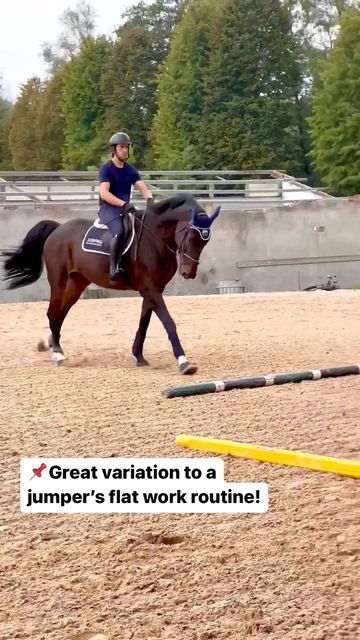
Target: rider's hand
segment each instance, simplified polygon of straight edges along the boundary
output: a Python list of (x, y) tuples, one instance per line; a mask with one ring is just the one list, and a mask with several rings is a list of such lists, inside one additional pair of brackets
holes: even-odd
[(124, 214), (128, 212), (136, 213), (136, 210), (133, 204), (129, 203), (125, 203), (124, 207), (122, 209), (122, 213)]

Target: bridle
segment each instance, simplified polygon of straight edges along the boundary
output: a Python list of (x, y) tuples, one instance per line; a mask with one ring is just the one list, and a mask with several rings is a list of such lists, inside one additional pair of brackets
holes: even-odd
[(186, 225), (180, 229), (175, 232), (175, 235), (180, 232), (186, 229), (185, 233), (181, 242), (176, 252), (177, 253), (181, 254), (198, 265), (200, 262), (199, 260), (194, 258), (183, 251), (181, 251), (183, 245), (190, 230), (193, 229), (197, 231), (204, 242), (208, 242), (210, 240), (211, 232), (209, 228), (201, 228), (196, 226), (191, 222)]
[[(194, 225), (191, 221), (179, 229), (175, 230), (175, 235), (184, 231), (185, 230), (184, 235), (177, 249), (175, 250), (171, 247), (161, 238), (159, 238), (144, 222), (145, 210), (142, 217), (139, 221), (141, 225), (141, 228), (145, 228), (149, 233), (160, 241), (169, 251), (175, 255), (179, 254), (184, 256), (194, 263), (199, 264), (200, 261), (189, 255), (182, 250), (183, 245), (191, 228), (197, 231), (204, 242), (209, 242), (211, 235), (211, 230), (208, 228), (201, 228)], [(138, 220), (136, 216), (134, 220)]]

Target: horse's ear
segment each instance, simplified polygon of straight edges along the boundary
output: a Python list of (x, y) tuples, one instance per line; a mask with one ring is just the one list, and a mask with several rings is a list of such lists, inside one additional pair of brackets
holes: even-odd
[(221, 208), (221, 206), (218, 206), (215, 210), (215, 211), (210, 217), (211, 224), (216, 218), (217, 218), (220, 212)]
[(192, 216), (191, 221), (194, 226), (196, 226), (196, 224), (198, 221), (197, 216), (197, 212), (195, 208), (193, 208), (192, 211)]

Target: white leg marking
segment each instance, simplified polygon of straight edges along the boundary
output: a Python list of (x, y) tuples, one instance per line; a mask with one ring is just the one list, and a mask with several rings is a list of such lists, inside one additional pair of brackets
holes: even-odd
[(64, 354), (59, 352), (53, 352), (52, 355), (52, 359), (56, 364), (60, 364), (66, 359)]

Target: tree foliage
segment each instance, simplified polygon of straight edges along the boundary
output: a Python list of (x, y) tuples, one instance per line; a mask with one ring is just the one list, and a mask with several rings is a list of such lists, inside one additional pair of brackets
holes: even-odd
[(173, 28), (180, 17), (183, 3), (178, 0), (157, 0), (148, 6), (141, 2), (124, 13), (125, 23), (117, 30), (117, 37), (102, 76), (101, 87), (104, 105), (104, 119), (103, 136), (105, 140), (115, 131), (124, 130), (130, 134), (134, 144), (134, 157), (139, 166), (143, 164), (149, 156), (149, 135), (156, 108), (157, 74), (159, 66), (167, 55)]
[(15, 104), (11, 105), (2, 97), (0, 81), (0, 168), (46, 170), (95, 168), (104, 160), (109, 136), (120, 129), (129, 133), (135, 145), (130, 160), (141, 167), (164, 169), (253, 169), (279, 168), (300, 176), (317, 179), (320, 171), (331, 188), (343, 193), (350, 189), (358, 190), (359, 105), (359, 0), (164, 0), (140, 1), (119, 15), (114, 37), (95, 36), (96, 16), (88, 0), (79, 0), (74, 8), (66, 9), (59, 18), (63, 29), (55, 43), (43, 45), (43, 57), (48, 64), (49, 78), (44, 82), (35, 76), (23, 85)]
[(174, 36), (170, 53), (163, 66), (159, 81), (158, 109), (153, 128), (153, 138), (158, 166), (166, 168), (259, 168), (279, 167), (296, 172), (304, 173), (304, 157), (301, 142), (302, 111), (299, 105), (302, 78), (301, 51), (291, 29), (292, 25), (290, 11), (277, 0), (222, 0), (216, 3), (210, 0), (188, 2), (183, 19)]
[(11, 153), (13, 169), (17, 170), (35, 170), (38, 165), (39, 154), (38, 139), (38, 114), (43, 92), (43, 85), (39, 77), (33, 75), (25, 84), (21, 85), (20, 94), (11, 112), (9, 123), (9, 145)]
[(204, 93), (204, 76), (209, 65), (210, 49), (210, 33), (217, 20), (217, 14), (223, 2), (216, 3), (212, 0), (196, 0), (188, 3), (182, 20), (175, 31), (169, 54), (160, 69), (158, 84), (157, 112), (153, 124), (151, 139), (156, 166), (165, 169), (195, 169), (198, 161), (197, 146), (199, 141), (198, 136), (203, 109)]
[(303, 42), (308, 49), (321, 50), (327, 52), (332, 48), (338, 32), (339, 24), (339, 20), (346, 9), (359, 4), (359, 0), (285, 0), (285, 4), (291, 8), (293, 15), (293, 19), (294, 31), (298, 33), (301, 37)]
[(211, 167), (221, 166), (235, 169), (280, 167), (291, 172), (303, 172), (303, 160), (301, 153), (299, 122), (302, 114), (298, 107), (301, 85), (301, 51), (291, 29), (292, 25), (289, 11), (277, 0), (225, 0), (214, 35), (212, 53), (205, 80), (205, 93), (201, 135), (201, 150), (203, 163), (209, 159)]
[(302, 91), (308, 95), (320, 85), (319, 68), (322, 62), (331, 50), (339, 30), (339, 21), (344, 11), (353, 6), (359, 6), (359, 0), (284, 0), (285, 5), (290, 8), (292, 15), (293, 31), (300, 40), (304, 53), (304, 60), (303, 64), (306, 81)]
[(153, 95), (155, 90), (153, 72), (151, 67), (152, 49), (151, 39), (145, 28), (133, 26), (121, 34), (113, 45), (112, 52), (101, 78), (101, 90), (104, 106), (104, 113), (102, 135), (104, 141), (117, 131), (122, 130), (128, 132), (134, 144), (134, 155), (138, 163), (142, 164), (147, 145), (147, 137), (153, 115)]
[(60, 67), (50, 80), (45, 83), (38, 107), (36, 126), (38, 134), (37, 138), (38, 154), (38, 159), (37, 170), (59, 171), (62, 167), (62, 149), (65, 142), (65, 120), (62, 105), (62, 95), (64, 83), (64, 68)]
[(2, 87), (2, 80), (0, 76), (0, 169), (7, 170), (11, 169), (11, 159), (9, 146), (8, 133), (8, 124), (10, 116), (12, 104), (4, 97)]
[(323, 176), (324, 182), (338, 195), (360, 192), (360, 113), (359, 109), (360, 99), (360, 10), (350, 9), (343, 13), (340, 23), (340, 32), (332, 50), (322, 64), (320, 76), (323, 85), (317, 89), (312, 98), (312, 114), (309, 118), (311, 143), (311, 153), (317, 169)]
[(95, 39), (90, 37), (83, 40), (79, 54), (66, 64), (64, 68), (63, 93), (63, 113), (65, 125), (65, 142), (63, 148), (63, 159), (64, 167), (68, 170), (78, 170), (85, 169), (90, 165), (96, 164), (101, 153), (102, 142), (100, 134), (102, 126), (104, 107), (101, 97), (100, 84), (102, 73), (110, 52), (110, 45), (106, 37), (102, 36)]

